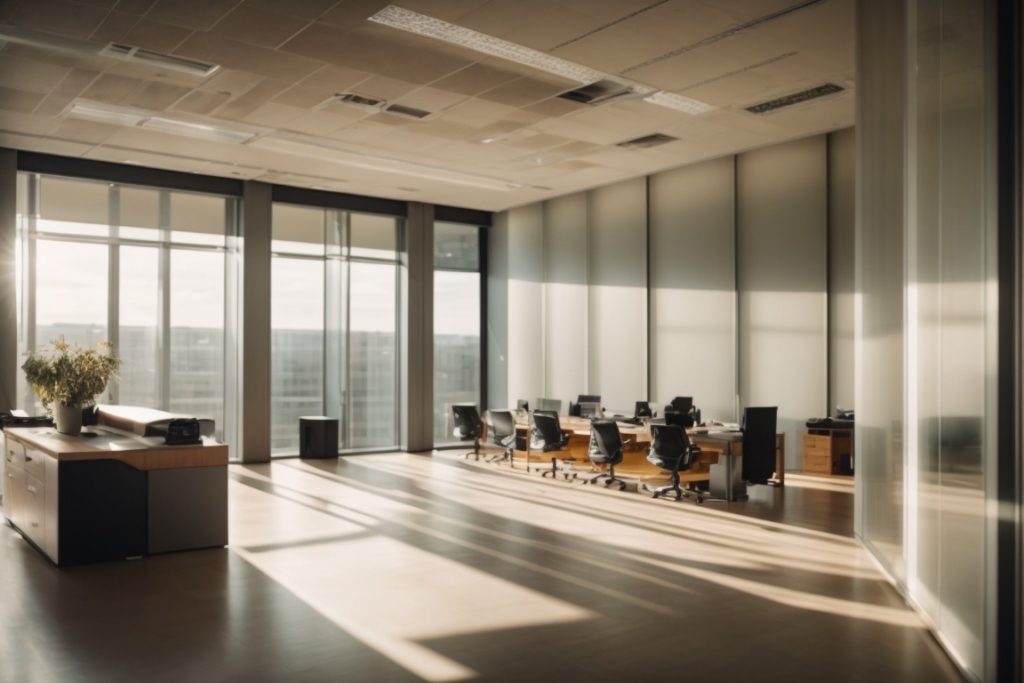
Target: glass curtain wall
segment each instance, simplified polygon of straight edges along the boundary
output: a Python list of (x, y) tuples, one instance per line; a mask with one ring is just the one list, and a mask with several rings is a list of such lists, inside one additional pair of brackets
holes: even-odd
[(272, 261), (272, 455), (279, 456), (297, 455), (299, 448), (298, 419), (304, 415), (326, 415), (340, 419), (339, 448), (345, 451), (396, 447), (398, 439), (397, 381), (398, 218), (276, 203), (273, 208)]
[(480, 227), (470, 225), (436, 222), (434, 228), (434, 415), (434, 441), (438, 446), (454, 442), (451, 405), (457, 403), (473, 403), (479, 406), (481, 401), (481, 310)]
[[(19, 175), (18, 202), (18, 242), (19, 350), (23, 353), (61, 338), (87, 346), (109, 339), (123, 359), (119, 382), (111, 383), (99, 402), (144, 406), (215, 419), (218, 439), (233, 443), (236, 425), (233, 410), (226, 410), (225, 366), (234, 362), (233, 350), (225, 344), (224, 325), (227, 302), (227, 260), (233, 257), (226, 239), (237, 230), (237, 199), (229, 197), (25, 173)], [(40, 413), (43, 407), (18, 371), (20, 405), (31, 412)]]

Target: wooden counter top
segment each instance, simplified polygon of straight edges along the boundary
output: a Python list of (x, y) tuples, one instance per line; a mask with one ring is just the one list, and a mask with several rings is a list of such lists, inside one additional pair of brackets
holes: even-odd
[(60, 462), (98, 460), (118, 460), (140, 470), (149, 470), (224, 466), (228, 465), (228, 446), (204, 438), (204, 443), (196, 445), (166, 445), (160, 437), (145, 437), (109, 427), (95, 426), (83, 428), (83, 436), (70, 436), (59, 434), (52, 428), (10, 428), (4, 431), (8, 439), (12, 439), (52, 457)]

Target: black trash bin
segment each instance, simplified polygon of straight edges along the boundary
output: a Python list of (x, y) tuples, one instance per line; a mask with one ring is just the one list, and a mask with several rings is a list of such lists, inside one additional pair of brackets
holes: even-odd
[(303, 416), (299, 418), (300, 443), (299, 454), (300, 458), (338, 458), (338, 432), (339, 422), (338, 418), (322, 416)]

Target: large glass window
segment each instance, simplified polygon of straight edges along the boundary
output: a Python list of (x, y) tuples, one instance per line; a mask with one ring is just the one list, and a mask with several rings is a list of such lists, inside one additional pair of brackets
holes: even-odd
[[(112, 383), (98, 401), (142, 406), (215, 419), (218, 439), (233, 442), (236, 417), (226, 410), (225, 364), (234, 351), (225, 346), (226, 278), (227, 236), (235, 231), (236, 198), (31, 174), (19, 174), (18, 203), (19, 347), (25, 352), (60, 338), (86, 345), (109, 339), (123, 358), (119, 383)], [(20, 405), (33, 412), (43, 409), (19, 372)]]
[(396, 447), (398, 439), (397, 383), (398, 219), (389, 217), (283, 204), (273, 205), (272, 264), (272, 454), (280, 456), (297, 454), (299, 446), (298, 419), (304, 415), (326, 415), (339, 418), (339, 449), (346, 451)]
[(453, 442), (452, 431), (451, 405), (457, 403), (481, 403), (481, 312), (480, 227), (467, 225), (439, 222), (435, 224), (434, 266), (434, 441), (439, 445)]

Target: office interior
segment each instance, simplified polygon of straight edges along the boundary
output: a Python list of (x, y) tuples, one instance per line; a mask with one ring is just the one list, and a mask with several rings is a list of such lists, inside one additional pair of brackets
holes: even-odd
[[(192, 473), (163, 472), (174, 451), (84, 456), (86, 436), (43, 440), (10, 422), (1, 467), (5, 482), (0, 533), (0, 680), (304, 680), (389, 681), (678, 679), (1016, 682), (1024, 679), (1024, 551), (1022, 446), (1021, 7), (1009, 0), (550, 0), (11, 0), (0, 9), (0, 413), (46, 414), (20, 367), (26, 354), (60, 338), (86, 346), (110, 340), (123, 364), (101, 397), (100, 429), (126, 429), (125, 405), (209, 421)], [(91, 507), (61, 497), (87, 458), (147, 471)], [(754, 450), (743, 417), (758, 407), (776, 408), (773, 446)], [(671, 463), (658, 453), (659, 429), (684, 441)], [(97, 467), (82, 490), (101, 499), (106, 474)], [(602, 427), (622, 440), (610, 471)], [(27, 514), (28, 491), (51, 513)], [(140, 550), (110, 549), (126, 533)], [(137, 523), (109, 532), (119, 514)], [(540, 426), (556, 420), (554, 444)]]

